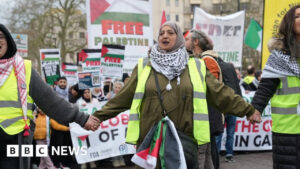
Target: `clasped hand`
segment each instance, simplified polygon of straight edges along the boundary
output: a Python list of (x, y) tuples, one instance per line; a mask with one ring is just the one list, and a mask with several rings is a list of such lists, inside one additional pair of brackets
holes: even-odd
[(254, 124), (252, 123), (260, 123), (262, 121), (261, 117), (261, 113), (257, 110), (255, 110), (255, 111), (251, 116), (246, 119), (250, 121), (250, 123)]
[(97, 130), (100, 124), (100, 120), (96, 117), (92, 115), (90, 115), (87, 121), (84, 126), (84, 127), (86, 130), (90, 130), (94, 131)]

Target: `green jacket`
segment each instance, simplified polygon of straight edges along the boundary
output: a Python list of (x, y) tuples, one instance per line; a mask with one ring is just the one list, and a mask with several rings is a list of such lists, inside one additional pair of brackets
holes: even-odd
[[(165, 88), (168, 83), (168, 79), (162, 74), (158, 73), (158, 78), (164, 100), (164, 105), (168, 113), (170, 118), (174, 123), (176, 128), (183, 132), (191, 137), (193, 136), (193, 90), (187, 67), (180, 76), (180, 85), (177, 85), (177, 78), (174, 78), (171, 82), (172, 90), (167, 92)], [(206, 95), (208, 104), (212, 105), (218, 109), (223, 113), (242, 117), (246, 115), (249, 116), (253, 114), (255, 109), (249, 104), (244, 101), (242, 97), (235, 95), (233, 90), (222, 83), (220, 83), (208, 70), (206, 76), (207, 93)], [(148, 81), (146, 82), (145, 95), (141, 106), (140, 129), (140, 136), (138, 141), (138, 145), (140, 144), (152, 126), (157, 122), (163, 118), (162, 113), (162, 109), (159, 100), (156, 88), (154, 75), (152, 68)], [(94, 115), (103, 121), (113, 117), (126, 110), (130, 109), (137, 83), (137, 66), (133, 71), (130, 79), (120, 92), (112, 99), (100, 110), (95, 112)]]

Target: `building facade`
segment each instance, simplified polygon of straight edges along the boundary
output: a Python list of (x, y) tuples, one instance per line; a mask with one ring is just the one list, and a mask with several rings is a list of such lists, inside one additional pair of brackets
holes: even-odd
[[(177, 23), (181, 28), (184, 31), (192, 28), (193, 21), (194, 7), (200, 7), (207, 12), (213, 15), (222, 16), (231, 14), (241, 10), (245, 10), (245, 33), (251, 18), (252, 18), (259, 22), (262, 26), (263, 12), (263, 0), (152, 0), (153, 4), (153, 22), (154, 40), (157, 40), (160, 25), (163, 11), (165, 11), (167, 21), (171, 21)], [(261, 62), (261, 53), (258, 52), (244, 45), (243, 50), (243, 68), (248, 67), (246, 66), (252, 64), (259, 69)]]

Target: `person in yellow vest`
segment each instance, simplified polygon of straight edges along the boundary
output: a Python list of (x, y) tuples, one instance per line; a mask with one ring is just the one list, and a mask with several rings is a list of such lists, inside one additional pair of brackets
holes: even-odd
[(282, 168), (300, 168), (300, 158), (299, 154), (300, 150), (300, 84), (300, 65), (299, 67), (300, 59), (300, 5), (293, 7), (286, 13), (281, 22), (279, 28), (276, 38), (271, 39), (268, 44), (269, 49), (271, 53), (265, 66), (262, 72), (262, 77), (259, 85), (251, 104), (259, 111), (262, 112), (271, 99), (272, 127), (273, 168), (277, 169)]
[(17, 50), (15, 42), (9, 32), (4, 25), (0, 24), (0, 139), (0, 168), (11, 169), (23, 168), (28, 169), (29, 167), (29, 158), (22, 158), (21, 152), (19, 152), (19, 158), (7, 157), (7, 145), (10, 144), (16, 145), (31, 144), (33, 137), (34, 124), (33, 121), (32, 108), (34, 102), (50, 117), (63, 124), (67, 124), (70, 122), (76, 122), (87, 129), (96, 130), (99, 125), (99, 120), (92, 116), (87, 115), (79, 111), (79, 108), (69, 103), (55, 93), (42, 79), (37, 72), (33, 69), (29, 60), (23, 60), (23, 58), (17, 54)]
[[(163, 118), (163, 112), (158, 95), (155, 79), (154, 71), (156, 72), (165, 110), (169, 117), (174, 123), (177, 129), (195, 140), (199, 146), (206, 146), (210, 141), (210, 136), (207, 103), (219, 109), (224, 113), (230, 113), (241, 117), (247, 115), (253, 123), (255, 121), (260, 122), (260, 116), (251, 105), (245, 102), (242, 97), (234, 94), (234, 91), (220, 82), (207, 70), (203, 60), (195, 58), (190, 58), (185, 48), (184, 39), (179, 26), (174, 23), (167, 22), (161, 26), (159, 32), (158, 43), (153, 46), (150, 52), (149, 57), (140, 59), (138, 64), (134, 69), (128, 82), (117, 95), (113, 98), (100, 110), (93, 114), (102, 121), (111, 118), (124, 111), (130, 108), (130, 118), (127, 131), (126, 142), (130, 144), (136, 144), (138, 148), (152, 126)], [(161, 165), (156, 165), (158, 169)]]
[(244, 77), (242, 84), (242, 86), (245, 90), (250, 91), (251, 91), (251, 87), (249, 85), (254, 81), (255, 77), (255, 67), (253, 65), (249, 65), (247, 68), (247, 76)]

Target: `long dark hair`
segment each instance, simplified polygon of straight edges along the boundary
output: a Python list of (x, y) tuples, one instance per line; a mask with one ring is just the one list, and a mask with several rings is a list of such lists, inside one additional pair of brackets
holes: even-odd
[(300, 4), (296, 6), (292, 7), (285, 15), (282, 20), (279, 27), (279, 31), (278, 34), (279, 38), (282, 38), (284, 45), (285, 49), (283, 50), (292, 56), (290, 57), (293, 57), (297, 59), (300, 59), (300, 45), (297, 41), (295, 37), (296, 37), (296, 35), (293, 28), (294, 28), (295, 20), (295, 13), (296, 9), (300, 8)]

